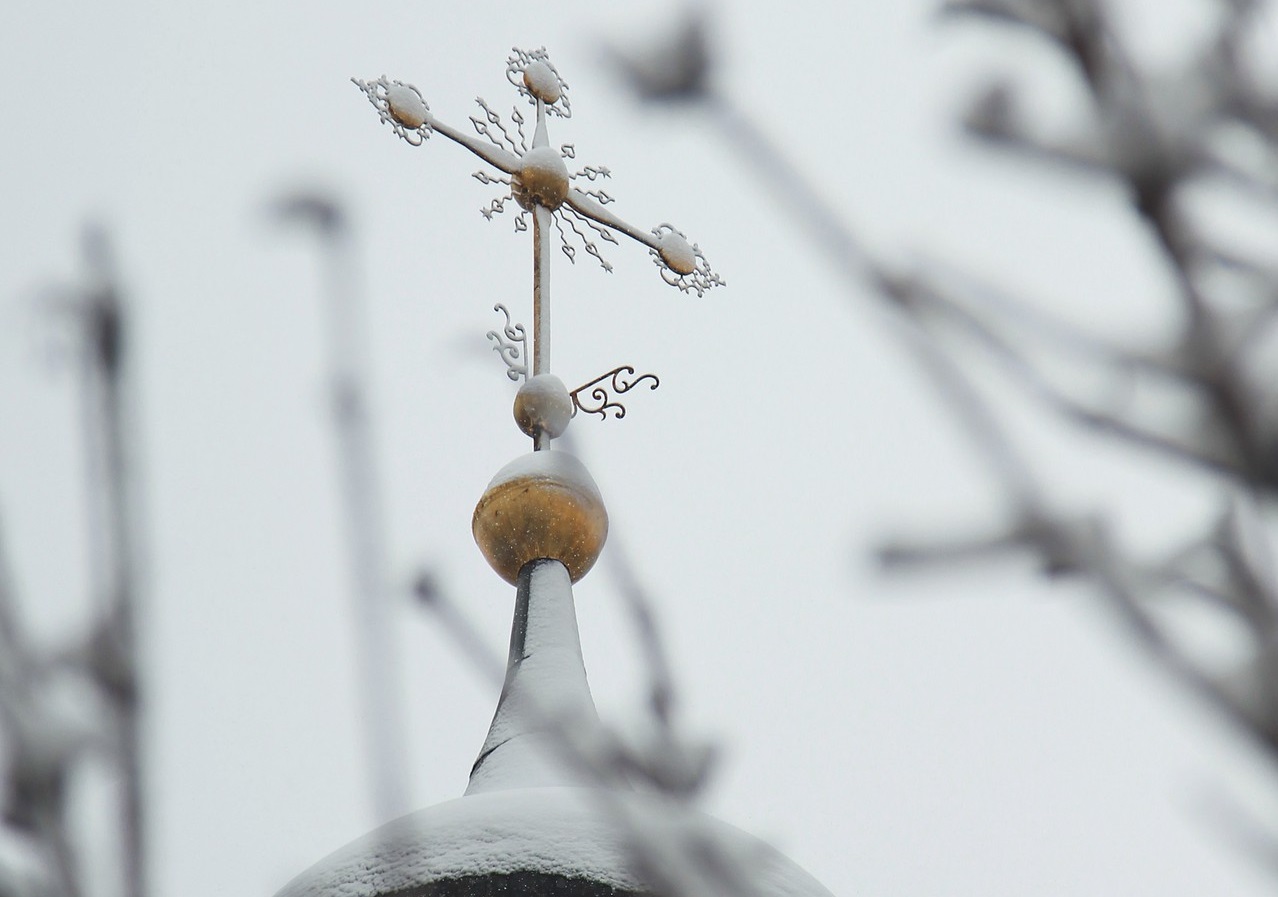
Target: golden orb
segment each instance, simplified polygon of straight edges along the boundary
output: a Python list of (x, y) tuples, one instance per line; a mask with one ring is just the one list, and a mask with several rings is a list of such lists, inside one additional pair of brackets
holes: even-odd
[(659, 238), (660, 246), (659, 253), (662, 260), (671, 270), (680, 275), (688, 275), (694, 273), (697, 267), (697, 258), (696, 251), (681, 234), (674, 232), (668, 232)]
[(523, 83), (532, 95), (548, 104), (553, 104), (562, 96), (563, 86), (561, 81), (551, 67), (541, 60), (535, 60), (526, 67), (523, 72)]
[(472, 521), (473, 536), (489, 564), (507, 583), (516, 584), (521, 567), (537, 559), (554, 559), (563, 563), (575, 583), (593, 567), (606, 541), (608, 520), (603, 501), (591, 476), (578, 459), (563, 452), (548, 450), (527, 454), (510, 463), (497, 474), (477, 504)]
[(395, 83), (386, 88), (388, 109), (397, 122), (409, 128), (416, 129), (425, 123), (429, 116), (425, 102), (415, 88), (410, 85)]
[(531, 149), (521, 157), (521, 166), (512, 179), (512, 193), (522, 208), (529, 209), (535, 204), (554, 211), (563, 203), (570, 189), (569, 177), (566, 165), (557, 150), (548, 146), (540, 146)]

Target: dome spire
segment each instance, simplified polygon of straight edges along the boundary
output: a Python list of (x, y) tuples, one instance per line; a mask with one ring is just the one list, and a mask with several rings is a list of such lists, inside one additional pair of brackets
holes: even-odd
[(562, 759), (563, 740), (551, 728), (592, 726), (598, 722), (584, 667), (570, 579), (565, 564), (550, 560), (535, 560), (520, 569), (506, 678), (490, 730), (471, 772), (466, 795), (511, 788), (590, 784), (589, 780)]

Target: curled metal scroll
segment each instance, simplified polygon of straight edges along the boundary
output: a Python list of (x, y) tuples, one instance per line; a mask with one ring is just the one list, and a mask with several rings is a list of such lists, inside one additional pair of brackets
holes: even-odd
[[(635, 367), (624, 365), (604, 374), (582, 385), (570, 393), (574, 408), (574, 417), (577, 411), (597, 415), (606, 420), (608, 416), (607, 412), (611, 409), (614, 419), (620, 419), (626, 416), (626, 407), (614, 399), (614, 395), (624, 394), (645, 381), (651, 381), (650, 390), (658, 389), (660, 381), (656, 375), (648, 373), (635, 377)], [(581, 394), (589, 390), (587, 404), (582, 400)]]
[(486, 336), (496, 344), (492, 348), (498, 352), (508, 369), (506, 374), (511, 381), (527, 378), (528, 372), (526, 363), (527, 353), (526, 345), (527, 341), (526, 331), (522, 324), (512, 323), (509, 311), (503, 304), (498, 303), (494, 305), (494, 311), (499, 311), (505, 316), (505, 324), (500, 332), (496, 330), (489, 331)]

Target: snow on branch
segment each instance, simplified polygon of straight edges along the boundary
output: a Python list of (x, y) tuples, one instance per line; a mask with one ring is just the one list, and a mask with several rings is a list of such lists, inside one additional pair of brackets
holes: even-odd
[[(1259, 75), (1246, 47), (1262, 25), (1265, 5), (1250, 0), (1221, 4), (1216, 22), (1179, 69), (1154, 71), (1129, 50), (1104, 0), (950, 0), (941, 7), (947, 17), (999, 22), (1046, 39), (1081, 79), (1086, 106), (1076, 121), (1037, 123), (1028, 113), (1036, 99), (1012, 79), (987, 84), (962, 118), (967, 133), (993, 149), (1124, 186), (1134, 223), (1153, 240), (1170, 284), (1161, 315), (1179, 326), (1166, 344), (1150, 345), (1141, 338), (1103, 339), (1037, 311), (1032, 302), (992, 286), (999, 279), (932, 262), (905, 267), (881, 263), (843, 212), (832, 206), (812, 175), (796, 166), (753, 113), (736, 103), (704, 71), (668, 89), (653, 75), (666, 59), (700, 59), (707, 66), (704, 18), (687, 23), (660, 47), (612, 54), (615, 66), (640, 98), (694, 100), (780, 208), (791, 213), (852, 294), (876, 296), (904, 322), (904, 340), (986, 463), (1006, 510), (1002, 527), (955, 532), (941, 539), (896, 538), (880, 546), (879, 559), (891, 570), (1030, 554), (1048, 575), (1086, 580), (1105, 599), (1123, 628), (1158, 664), (1278, 761), (1278, 580), (1271, 557), (1278, 483), (1278, 386), (1271, 360), (1278, 295), (1278, 270), (1267, 256), (1239, 247), (1202, 215), (1192, 198), (1205, 190), (1278, 214), (1278, 97)], [(1005, 403), (972, 375), (975, 359), (1042, 412), (1126, 452), (1134, 465), (1151, 455), (1180, 463), (1186, 488), (1215, 485), (1223, 511), (1161, 557), (1142, 556), (1120, 540), (1115, 510), (1105, 504), (1069, 514), (1051, 504), (1044, 486), (1063, 474), (1024, 454), (1007, 434)], [(1230, 663), (1208, 663), (1170, 618), (1176, 605), (1188, 602), (1235, 625), (1244, 633)], [(1122, 404), (1093, 387), (1097, 381), (1151, 387), (1126, 390)], [(1167, 395), (1191, 410), (1178, 421), (1166, 420)], [(1062, 377), (1052, 371), (1063, 363), (1086, 376)], [(1251, 842), (1278, 845), (1270, 831)], [(1166, 332), (1166, 326), (1149, 326), (1136, 332)]]

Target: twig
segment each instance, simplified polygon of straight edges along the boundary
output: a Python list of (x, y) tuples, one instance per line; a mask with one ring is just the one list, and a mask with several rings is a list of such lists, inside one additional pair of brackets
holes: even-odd
[(85, 255), (93, 280), (83, 303), (87, 400), (85, 434), (87, 451), (101, 453), (93, 468), (101, 479), (90, 484), (100, 503), (102, 527), (90, 533), (104, 543), (98, 555), (109, 560), (97, 590), (106, 597), (103, 616), (99, 624), (92, 670), (115, 715), (122, 803), (123, 876), (126, 897), (143, 897), (147, 892), (145, 801), (137, 638), (139, 589), (137, 566), (139, 534), (135, 519), (133, 469), (128, 438), (126, 383), (127, 329), (106, 237), (100, 229), (90, 227), (85, 234)]
[(398, 655), (391, 637), (390, 594), (386, 582), (381, 492), (368, 408), (366, 328), (354, 271), (355, 260), (349, 225), (340, 207), (320, 195), (300, 194), (279, 202), (278, 215), (311, 226), (319, 237), (327, 267), (325, 282), (329, 329), (328, 354), (332, 423), (338, 451), (338, 464), (352, 572), (351, 597), (360, 700), (368, 718), (363, 733), (375, 813), (379, 820), (393, 819), (407, 811), (409, 794)]

